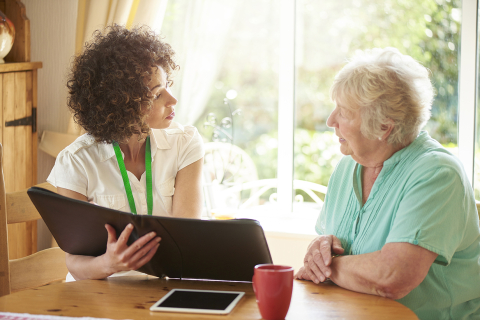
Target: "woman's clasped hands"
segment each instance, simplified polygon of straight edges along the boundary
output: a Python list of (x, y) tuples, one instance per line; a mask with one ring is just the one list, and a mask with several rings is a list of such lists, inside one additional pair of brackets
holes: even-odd
[(312, 281), (317, 284), (326, 281), (330, 276), (332, 272), (331, 268), (332, 256), (339, 254), (343, 254), (344, 250), (339, 239), (333, 235), (323, 235), (314, 239), (310, 244), (304, 259), (304, 266), (299, 269), (295, 276), (296, 279)]
[(111, 274), (122, 271), (137, 270), (151, 260), (159, 247), (161, 238), (156, 236), (156, 232), (151, 232), (141, 237), (129, 246), (126, 244), (134, 228), (132, 224), (128, 224), (117, 239), (115, 229), (106, 223), (105, 227), (108, 233), (107, 249), (105, 254), (102, 257), (104, 266), (107, 273)]

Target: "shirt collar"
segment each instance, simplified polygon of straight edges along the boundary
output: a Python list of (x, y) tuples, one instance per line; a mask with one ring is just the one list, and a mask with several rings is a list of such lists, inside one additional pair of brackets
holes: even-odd
[[(426, 140), (430, 139), (430, 137), (426, 131), (421, 131), (414, 141), (407, 146), (398, 151), (383, 163), (383, 167), (375, 182), (369, 195), (369, 199), (374, 199), (377, 193), (381, 188), (383, 182), (396, 165), (399, 162), (409, 158), (411, 155), (415, 155), (417, 150), (423, 146)], [(353, 177), (353, 181), (354, 187), (361, 188), (355, 183), (361, 183), (361, 174), (359, 169), (360, 167), (358, 163), (355, 166)], [(361, 207), (363, 207), (363, 201), (360, 196), (360, 192), (357, 190), (355, 190), (357, 197)], [(366, 201), (365, 205), (368, 203)]]
[(429, 134), (425, 131), (421, 131), (415, 140), (407, 146), (398, 151), (394, 154), (388, 159), (384, 162), (384, 168), (396, 164), (410, 155), (423, 145), (424, 142), (430, 138)]
[(115, 156), (115, 153), (112, 144), (108, 144), (103, 142), (97, 144), (98, 152), (100, 159), (101, 162), (103, 162)]
[[(152, 159), (154, 159), (157, 149), (172, 149), (167, 139), (167, 135), (175, 133), (180, 130), (183, 133), (183, 126), (179, 124), (175, 123), (175, 125), (170, 127), (166, 129), (150, 129), (150, 140)], [(112, 144), (102, 143), (97, 144), (100, 159), (102, 163), (103, 162), (115, 156), (115, 152), (113, 148)]]
[[(157, 149), (171, 149), (171, 146), (168, 140), (168, 136), (176, 134), (184, 134), (184, 126), (176, 122), (172, 122), (168, 128), (164, 129), (151, 129), (151, 146), (157, 145)], [(154, 154), (153, 146), (152, 149), (152, 158)]]

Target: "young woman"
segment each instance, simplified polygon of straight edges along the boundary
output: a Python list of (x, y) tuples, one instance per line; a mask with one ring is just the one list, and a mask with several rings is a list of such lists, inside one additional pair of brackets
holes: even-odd
[[(135, 28), (131, 30), (116, 25), (106, 28), (103, 32), (97, 31), (92, 42), (86, 45), (82, 54), (75, 58), (67, 84), (69, 91), (68, 105), (76, 121), (87, 132), (59, 154), (54, 167), (47, 181), (56, 186), (59, 194), (76, 199), (93, 202), (102, 206), (133, 213), (177, 217), (200, 218), (202, 205), (201, 175), (204, 151), (201, 138), (195, 127), (181, 125), (174, 122), (176, 100), (170, 91), (172, 71), (178, 68), (173, 60), (174, 52), (170, 46), (160, 40), (152, 31), (145, 27)], [(66, 262), (71, 275), (75, 279), (100, 279), (122, 271), (137, 270), (152, 258), (162, 240), (153, 233), (145, 235), (128, 247), (127, 241), (134, 227), (129, 224), (118, 237), (111, 226), (107, 225), (108, 239), (106, 254), (98, 257), (67, 255)]]

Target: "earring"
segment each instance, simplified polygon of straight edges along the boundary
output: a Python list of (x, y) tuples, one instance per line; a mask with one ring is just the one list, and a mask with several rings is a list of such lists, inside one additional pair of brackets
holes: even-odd
[(378, 140), (382, 141), (382, 137), (378, 137)]

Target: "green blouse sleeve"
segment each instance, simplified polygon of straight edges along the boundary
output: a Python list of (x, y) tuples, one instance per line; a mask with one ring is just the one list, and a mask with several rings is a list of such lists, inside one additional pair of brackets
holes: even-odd
[(405, 186), (405, 190), (398, 204), (398, 208), (392, 221), (392, 225), (386, 241), (387, 243), (398, 242), (408, 242), (422, 247), (439, 255), (435, 262), (444, 265), (449, 265), (453, 255), (462, 245), (467, 222), (467, 216), (475, 212), (475, 205), (471, 188), (460, 176), (456, 168), (449, 166), (441, 166), (427, 171), (421, 170), (414, 172)]

